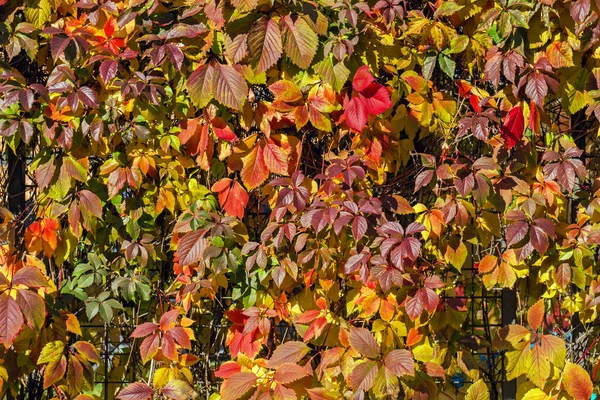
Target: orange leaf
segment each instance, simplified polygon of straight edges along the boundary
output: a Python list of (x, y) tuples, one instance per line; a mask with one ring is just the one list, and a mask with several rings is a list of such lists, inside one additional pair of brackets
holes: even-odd
[(265, 162), (263, 149), (260, 144), (255, 146), (249, 154), (242, 158), (243, 166), (241, 173), (241, 177), (243, 182), (248, 189), (251, 190), (261, 185), (268, 177), (269, 171)]
[(541, 327), (544, 315), (544, 304), (542, 299), (540, 299), (528, 310), (527, 317), (529, 324), (533, 330), (537, 330)]
[(593, 384), (588, 374), (581, 366), (571, 363), (567, 363), (563, 372), (563, 383), (566, 390), (575, 400), (587, 400), (592, 398), (593, 390)]

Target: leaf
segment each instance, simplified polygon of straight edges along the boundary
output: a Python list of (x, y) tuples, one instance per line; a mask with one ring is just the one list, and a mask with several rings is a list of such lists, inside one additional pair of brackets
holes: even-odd
[(525, 94), (532, 100), (540, 107), (543, 108), (544, 106), (544, 100), (548, 92), (548, 87), (546, 81), (540, 72), (535, 72), (529, 75), (527, 84), (525, 90)]
[(329, 55), (328, 57), (313, 66), (314, 71), (317, 73), (324, 83), (328, 84), (335, 89), (335, 90), (339, 94), (349, 78), (350, 70), (341, 62), (334, 65), (333, 60), (333, 56)]
[(94, 193), (88, 190), (80, 190), (78, 193), (80, 204), (84, 212), (86, 212), (98, 218), (102, 219), (102, 205), (100, 200), (98, 196)]
[(211, 120), (211, 124), (213, 131), (218, 138), (225, 140), (229, 142), (234, 142), (238, 141), (238, 137), (236, 135), (226, 122), (222, 119), (218, 117)]
[(193, 398), (197, 396), (197, 393), (185, 381), (179, 380), (171, 380), (162, 388), (161, 393), (165, 397), (176, 400), (185, 400)]
[(245, 80), (241, 74), (234, 68), (232, 66), (216, 63), (214, 66), (214, 77), (215, 81), (214, 92), (214, 98), (222, 104), (237, 110), (241, 111), (248, 94), (248, 87)]
[(28, 0), (25, 2), (24, 13), (26, 20), (30, 23), (36, 28), (40, 29), (44, 27), (49, 20), (52, 14), (52, 8), (51, 4), (49, 0)]
[(479, 379), (471, 385), (467, 391), (467, 394), (465, 400), (489, 400), (490, 398), (489, 390), (484, 380)]
[(140, 354), (142, 358), (142, 362), (145, 363), (152, 358), (158, 353), (159, 347), (160, 338), (158, 333), (155, 333), (145, 339), (140, 346)]
[(368, 391), (373, 385), (378, 371), (378, 364), (374, 361), (368, 360), (358, 363), (354, 368), (350, 374), (347, 379), (349, 386), (353, 389), (358, 392), (364, 391)]
[(521, 221), (516, 221), (508, 226), (506, 230), (506, 236), (508, 240), (507, 245), (509, 247), (513, 245), (518, 243), (525, 238), (529, 230), (529, 226), (527, 222)]
[(267, 365), (270, 368), (280, 368), (283, 364), (290, 363), (295, 364), (299, 362), (309, 351), (309, 347), (305, 343), (298, 341), (289, 341), (291, 342), (286, 342), (278, 346), (274, 351), (270, 359), (268, 360)]
[(459, 11), (465, 7), (465, 6), (459, 4), (452, 1), (445, 1), (441, 3), (441, 4), (437, 9), (434, 14), (434, 18), (437, 18), (443, 16), (448, 16), (453, 14)]
[(72, 178), (77, 180), (81, 182), (87, 182), (87, 170), (78, 162), (72, 157), (68, 156), (63, 158), (63, 163), (62, 168), (64, 168), (67, 174)]
[(403, 349), (397, 349), (399, 350), (394, 350), (387, 354), (384, 360), (385, 366), (391, 371), (398, 376), (409, 375), (413, 376), (415, 371), (414, 365), (414, 361), (410, 351)]
[(318, 47), (318, 36), (303, 18), (298, 17), (294, 20), (288, 15), (282, 19), (285, 52), (292, 62), (302, 69), (306, 69), (310, 66)]
[(56, 168), (54, 156), (51, 159), (44, 163), (38, 166), (35, 171), (35, 177), (37, 185), (40, 190), (44, 190), (51, 182), (54, 176)]
[(187, 233), (179, 240), (178, 247), (179, 262), (181, 266), (184, 266), (192, 264), (200, 260), (205, 247), (206, 247), (204, 237), (207, 232), (201, 230)]
[(573, 398), (578, 400), (580, 399), (585, 400), (593, 398), (593, 384), (588, 374), (581, 366), (568, 362), (567, 362), (562, 374), (563, 384), (566, 390)]
[(232, 40), (229, 35), (225, 35), (225, 52), (226, 56), (230, 59), (232, 63), (236, 64), (243, 60), (246, 56), (248, 52), (247, 40), (248, 34), (246, 33), (236, 35)]
[(59, 340), (57, 341), (48, 342), (43, 348), (39, 356), (37, 361), (37, 365), (48, 363), (57, 363), (64, 354), (65, 343)]
[(553, 68), (560, 68), (569, 67), (573, 66), (573, 53), (571, 48), (567, 41), (555, 41), (549, 45), (546, 49), (546, 54), (549, 61)]
[(91, 343), (84, 341), (79, 341), (74, 343), (72, 347), (78, 351), (83, 357), (85, 360), (96, 363), (100, 362), (100, 357), (95, 347)]
[(251, 389), (252, 389), (257, 380), (257, 376), (252, 373), (248, 372), (241, 372), (234, 375), (223, 383), (221, 387), (221, 400), (238, 400)]
[(352, 129), (358, 132), (362, 132), (367, 124), (368, 114), (366, 107), (362, 99), (355, 97), (350, 100), (346, 97), (344, 100), (344, 116), (345, 116), (347, 125)]
[(228, 215), (235, 216), (242, 220), (245, 213), (245, 209), (250, 197), (241, 184), (228, 178), (224, 178), (214, 184), (211, 190), (218, 193), (218, 198), (220, 204)]
[(203, 108), (215, 97), (216, 77), (216, 71), (211, 64), (204, 64), (190, 74), (186, 83), (186, 87), (190, 98), (196, 107)]
[(18, 270), (14, 275), (12, 281), (13, 285), (23, 285), (34, 288), (44, 287), (48, 287), (49, 284), (46, 278), (38, 268), (30, 266), (26, 266)]
[(254, 23), (248, 34), (248, 45), (251, 57), (252, 64), (258, 74), (262, 73), (274, 65), (278, 61), (282, 54), (282, 40), (279, 25), (276, 20), (263, 17)]
[(153, 389), (145, 383), (135, 382), (120, 390), (116, 396), (117, 399), (122, 400), (145, 400), (153, 398), (154, 393)]
[(249, 154), (242, 158), (243, 166), (241, 173), (242, 180), (248, 190), (251, 190), (263, 184), (268, 177), (269, 173), (269, 170), (266, 164), (263, 149), (259, 142), (252, 150)]
[(279, 80), (269, 86), (269, 90), (273, 92), (276, 100), (288, 103), (293, 103), (303, 99), (303, 95), (299, 88), (292, 82), (288, 80)]
[(0, 295), (0, 342), (7, 350), (11, 345), (21, 330), (24, 322), (18, 303), (10, 296), (6, 292)]
[(43, 384), (43, 388), (46, 389), (51, 386), (55, 383), (62, 379), (66, 371), (67, 363), (65, 356), (61, 355), (60, 360), (51, 362), (45, 367)]
[(288, 157), (285, 151), (280, 147), (273, 143), (267, 142), (264, 146), (263, 155), (264, 153), (264, 162), (270, 172), (281, 175), (288, 175)]
[(18, 290), (16, 300), (21, 310), (27, 321), (28, 325), (37, 331), (41, 329), (46, 319), (46, 309), (44, 300), (35, 292), (28, 290)]
[(288, 384), (294, 382), (307, 376), (310, 376), (306, 369), (296, 364), (289, 363), (285, 363), (278, 367), (276, 371), (273, 379), (278, 382), (282, 384)]
[(130, 337), (135, 338), (139, 338), (147, 336), (153, 333), (158, 329), (158, 325), (154, 323), (149, 322), (145, 322), (137, 326), (135, 330), (131, 333)]
[[(455, 70), (456, 66), (456, 62), (451, 58), (442, 53), (438, 58), (438, 63), (442, 71), (452, 79), (454, 79)], [(446, 4), (449, 3), (448, 1)]]
[(561, 263), (557, 268), (555, 275), (555, 279), (558, 286), (564, 289), (567, 287), (571, 280), (571, 268), (569, 264), (567, 263)]
[(371, 358), (379, 358), (379, 347), (373, 335), (368, 329), (364, 328), (356, 328), (352, 327), (350, 330), (349, 340), (352, 347), (360, 353), (365, 356)]
[(524, 130), (524, 118), (522, 110), (520, 106), (514, 106), (509, 112), (505, 119), (501, 129), (501, 135), (505, 142), (507, 148), (510, 149), (516, 145), (520, 140), (523, 136)]

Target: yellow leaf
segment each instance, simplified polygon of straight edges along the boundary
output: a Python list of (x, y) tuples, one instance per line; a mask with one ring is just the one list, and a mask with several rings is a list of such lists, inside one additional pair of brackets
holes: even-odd
[(481, 379), (479, 379), (469, 387), (465, 400), (489, 400), (490, 396), (488, 388), (485, 382)]

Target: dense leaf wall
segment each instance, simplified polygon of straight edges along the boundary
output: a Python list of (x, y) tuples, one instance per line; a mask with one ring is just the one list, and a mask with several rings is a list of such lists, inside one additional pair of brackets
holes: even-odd
[[(31, 206), (19, 214), (0, 208), (0, 396), (88, 399), (102, 397), (126, 400), (207, 398), (222, 399), (500, 398), (503, 394), (490, 365), (492, 357), (504, 357), (506, 379), (518, 379), (518, 399), (591, 399), (600, 363), (598, 340), (600, 201), (597, 152), (600, 87), (600, 3), (595, 0), (420, 1), (164, 0), (0, 0), (0, 132), (3, 148), (26, 158), (28, 180), (34, 184)], [(501, 327), (500, 307), (485, 296), (503, 289), (516, 290), (516, 322)], [(126, 343), (133, 348), (126, 362), (108, 354)]]

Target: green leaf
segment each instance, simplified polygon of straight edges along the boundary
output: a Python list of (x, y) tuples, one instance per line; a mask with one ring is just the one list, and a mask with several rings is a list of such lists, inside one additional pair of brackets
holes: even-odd
[(439, 55), (438, 60), (439, 65), (443, 72), (447, 75), (452, 79), (454, 79), (454, 76), (456, 65), (455, 61), (443, 53)]
[(343, 87), (346, 83), (350, 74), (350, 72), (341, 61), (334, 66), (333, 61), (333, 56), (331, 54), (322, 61), (312, 66), (314, 70), (325, 83), (333, 87), (336, 92), (340, 93)]

